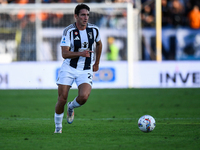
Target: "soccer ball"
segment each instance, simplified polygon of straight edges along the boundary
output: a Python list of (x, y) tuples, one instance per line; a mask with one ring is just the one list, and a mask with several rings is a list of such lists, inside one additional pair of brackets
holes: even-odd
[(140, 117), (138, 121), (138, 126), (141, 131), (145, 132), (149, 132), (153, 131), (156, 125), (155, 119), (151, 116), (149, 115), (145, 115), (141, 117)]

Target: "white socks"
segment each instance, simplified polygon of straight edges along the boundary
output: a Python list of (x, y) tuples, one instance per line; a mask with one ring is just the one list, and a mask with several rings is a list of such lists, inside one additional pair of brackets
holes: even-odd
[[(56, 114), (56, 112), (54, 116), (55, 126), (57, 128), (62, 128), (62, 124), (64, 113), (60, 114)], [(70, 103), (69, 108), (73, 109), (81, 106), (78, 102), (77, 104), (76, 98)]]
[(69, 105), (70, 110), (71, 109), (76, 108), (81, 106), (76, 100), (77, 96)]
[(65, 113), (60, 114), (56, 114), (56, 112), (54, 116), (55, 126), (57, 128), (62, 128), (62, 122), (64, 114)]

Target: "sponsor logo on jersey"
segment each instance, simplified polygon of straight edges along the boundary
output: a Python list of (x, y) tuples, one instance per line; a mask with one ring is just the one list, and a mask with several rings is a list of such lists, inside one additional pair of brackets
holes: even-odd
[(73, 39), (76, 40), (80, 40), (78, 36), (77, 36)]
[(82, 43), (82, 48), (88, 48), (88, 44), (89, 43), (86, 42)]

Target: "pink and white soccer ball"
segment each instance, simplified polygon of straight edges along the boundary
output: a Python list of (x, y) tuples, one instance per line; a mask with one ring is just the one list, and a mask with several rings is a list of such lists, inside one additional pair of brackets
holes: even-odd
[(145, 115), (141, 117), (140, 117), (138, 121), (138, 126), (141, 131), (145, 132), (149, 132), (153, 131), (156, 125), (155, 119), (151, 116), (149, 115)]

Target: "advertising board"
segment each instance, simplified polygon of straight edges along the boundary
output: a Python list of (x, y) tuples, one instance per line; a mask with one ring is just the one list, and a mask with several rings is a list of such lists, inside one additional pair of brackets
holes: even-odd
[[(62, 62), (16, 62), (14, 63), (4, 64), (0, 64), (0, 89), (56, 89), (57, 87), (56, 82), (57, 78)], [(127, 78), (127, 63), (125, 62), (117, 62), (119, 63), (111, 62), (102, 62), (98, 72), (93, 73), (93, 88), (126, 88), (128, 83)], [(76, 84), (72, 84), (72, 88), (76, 88)]]
[[(140, 62), (135, 62), (133, 65), (133, 82), (132, 87), (135, 88), (200, 88), (200, 61), (166, 61), (162, 62), (150, 61), (142, 61)], [(13, 63), (5, 64), (0, 64), (0, 89), (57, 89), (56, 82), (60, 67), (63, 62), (17, 62)], [(128, 63), (125, 61), (101, 61), (99, 71), (93, 74), (93, 88), (129, 88), (128, 73)], [(72, 84), (72, 88), (76, 88), (76, 84)]]
[(134, 66), (134, 81), (133, 86), (137, 88), (185, 88), (200, 87), (200, 62), (194, 61), (172, 61), (158, 62), (154, 62), (150, 61), (148, 62), (144, 62), (135, 63)]

